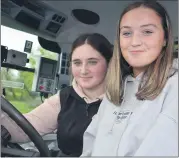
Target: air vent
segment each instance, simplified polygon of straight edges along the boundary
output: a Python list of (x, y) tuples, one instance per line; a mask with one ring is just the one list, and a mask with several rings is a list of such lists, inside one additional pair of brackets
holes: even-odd
[(65, 19), (64, 17), (63, 17), (60, 22), (60, 23), (64, 23)]
[(62, 17), (60, 16), (58, 16), (56, 20), (56, 22), (60, 22), (60, 21)]
[(64, 23), (65, 19), (65, 18), (56, 14), (55, 14), (52, 16), (52, 20), (56, 22), (61, 23), (61, 24)]
[(55, 22), (58, 17), (57, 13), (56, 15), (55, 13), (52, 17), (52, 21), (53, 19)]

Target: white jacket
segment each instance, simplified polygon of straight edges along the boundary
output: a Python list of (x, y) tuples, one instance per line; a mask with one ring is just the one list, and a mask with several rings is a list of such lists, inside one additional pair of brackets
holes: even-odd
[(161, 93), (157, 98), (152, 101), (144, 100), (146, 101), (140, 101), (136, 99), (135, 94), (137, 90), (140, 80), (140, 76), (135, 79), (130, 76), (127, 77), (126, 82), (124, 100), (121, 106), (116, 106), (110, 102), (104, 97), (98, 112), (84, 134), (83, 152), (81, 156), (178, 156), (178, 72), (176, 72), (174, 76), (170, 77)]

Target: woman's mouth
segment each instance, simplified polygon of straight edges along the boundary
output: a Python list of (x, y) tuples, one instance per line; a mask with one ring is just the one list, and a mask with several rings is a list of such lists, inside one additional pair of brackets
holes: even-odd
[(143, 50), (134, 50), (130, 51), (132, 54), (136, 54), (144, 52)]

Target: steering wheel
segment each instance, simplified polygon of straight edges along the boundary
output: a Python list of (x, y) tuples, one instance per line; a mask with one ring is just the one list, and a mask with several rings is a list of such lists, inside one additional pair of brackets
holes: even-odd
[[(40, 156), (45, 157), (50, 157), (50, 152), (47, 146), (40, 135), (35, 129), (23, 115), (8, 101), (3, 97), (1, 95), (1, 109), (8, 114), (11, 119), (15, 121), (29, 137), (31, 140), (36, 146), (40, 153)], [(3, 154), (7, 155), (9, 151), (12, 154), (9, 155), (12, 155), (14, 153), (18, 154), (25, 157), (30, 156), (28, 155), (34, 156), (31, 151), (31, 154), (30, 153), (30, 151), (26, 151), (17, 149), (14, 149), (2, 147), (1, 150), (1, 154)], [(13, 155), (15, 156), (17, 156), (18, 155)]]

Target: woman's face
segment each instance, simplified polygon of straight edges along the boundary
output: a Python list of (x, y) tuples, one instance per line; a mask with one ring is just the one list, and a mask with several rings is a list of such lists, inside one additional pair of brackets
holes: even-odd
[(107, 63), (104, 57), (96, 50), (88, 44), (84, 44), (84, 45), (78, 47), (73, 51), (72, 58), (72, 72), (73, 76), (77, 82), (82, 88), (87, 89), (92, 89), (96, 88), (100, 85), (104, 83), (104, 79), (106, 75), (107, 69)]
[(128, 63), (129, 65), (133, 67), (134, 75), (137, 75), (145, 70), (147, 66), (151, 64), (154, 60), (155, 61), (161, 52), (163, 46), (165, 45), (164, 32), (161, 22), (161, 18), (158, 16), (156, 12), (151, 9), (142, 7), (140, 7), (132, 10), (126, 13), (122, 18), (120, 25), (120, 46), (122, 54), (124, 58)]

